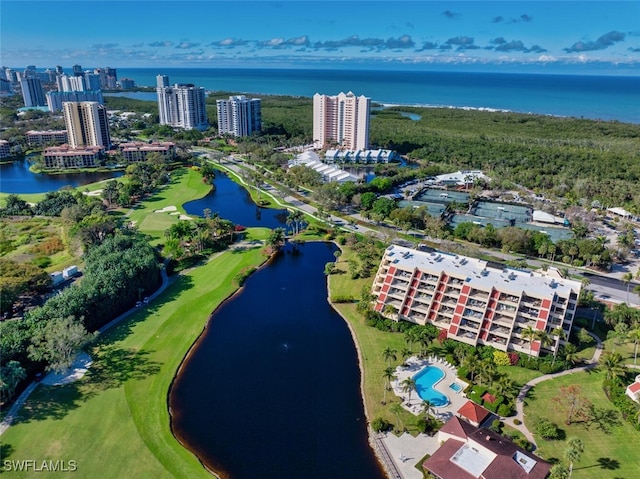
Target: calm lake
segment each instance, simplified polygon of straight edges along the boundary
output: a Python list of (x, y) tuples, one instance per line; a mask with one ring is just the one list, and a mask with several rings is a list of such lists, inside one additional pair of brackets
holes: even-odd
[(22, 160), (16, 161), (0, 165), (0, 192), (22, 194), (56, 191), (66, 186), (71, 186), (76, 187), (112, 178), (118, 177), (123, 175), (123, 171), (115, 171), (111, 173), (86, 172), (69, 174), (34, 174), (29, 169), (30, 164), (27, 157)]
[(203, 198), (185, 203), (183, 206), (188, 215), (203, 216), (203, 211), (207, 208), (221, 217), (247, 227), (266, 227), (270, 228), (285, 227), (288, 211), (258, 207), (253, 201), (248, 191), (232, 180), (224, 172), (216, 171), (216, 177), (214, 181), (214, 189)]
[(271, 263), (250, 277), (241, 293), (225, 303), (213, 314), (208, 325), (171, 389), (169, 401), (172, 412), (172, 428), (177, 437), (209, 467), (232, 479), (255, 478), (319, 479), (323, 478), (380, 479), (384, 476), (367, 441), (366, 421), (360, 390), (360, 377), (356, 349), (344, 320), (328, 304), (324, 264), (334, 260), (335, 245), (325, 243), (307, 243), (294, 250), (290, 246)]

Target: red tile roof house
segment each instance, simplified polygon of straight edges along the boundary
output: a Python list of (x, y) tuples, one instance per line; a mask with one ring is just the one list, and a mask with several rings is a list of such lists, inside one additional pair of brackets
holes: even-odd
[(626, 389), (626, 394), (634, 401), (640, 403), (640, 375), (638, 375), (633, 383), (629, 385)]
[(440, 429), (438, 439), (445, 442), (434, 454), (423, 463), (423, 468), (439, 479), (545, 479), (548, 475), (551, 468), (551, 464), (524, 450), (505, 438), (487, 429), (477, 428), (454, 416), (451, 420)]
[(489, 410), (477, 404), (470, 400), (469, 400), (455, 413), (475, 426), (478, 427), (489, 418), (492, 414)]

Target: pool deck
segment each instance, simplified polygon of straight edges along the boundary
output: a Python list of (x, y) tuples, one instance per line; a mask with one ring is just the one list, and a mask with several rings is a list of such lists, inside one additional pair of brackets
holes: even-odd
[[(412, 356), (406, 362), (406, 367), (401, 365), (396, 368), (396, 379), (390, 383), (394, 393), (399, 397), (403, 399), (402, 406), (413, 414), (418, 415), (422, 413), (422, 400), (418, 395), (416, 391), (412, 391), (410, 403), (408, 393), (403, 392), (403, 381), (410, 377), (414, 376), (423, 369), (429, 366), (436, 366), (442, 370), (445, 374), (444, 378), (435, 384), (434, 389), (443, 394), (450, 400), (447, 405), (439, 407), (434, 407), (436, 414), (436, 418), (444, 422), (448, 421), (462, 405), (466, 403), (467, 399), (463, 391), (469, 384), (458, 378), (456, 368), (451, 365), (442, 359), (435, 357), (430, 357), (423, 359)], [(454, 382), (458, 383), (463, 389), (459, 392), (455, 391), (448, 386)]]
[[(414, 390), (411, 395), (411, 403), (408, 402), (408, 394), (402, 391), (402, 382), (406, 379), (413, 376), (428, 366), (438, 366), (445, 374), (444, 378), (434, 385), (434, 389), (448, 397), (450, 403), (441, 407), (434, 407), (437, 419), (447, 422), (467, 400), (463, 391), (456, 392), (448, 386), (453, 382), (458, 383), (464, 390), (469, 384), (457, 378), (456, 368), (447, 363), (442, 359), (435, 357), (421, 359), (414, 356), (406, 361), (407, 368), (401, 365), (396, 368), (396, 379), (391, 383), (394, 393), (402, 399), (402, 406), (416, 416), (422, 414), (422, 400)], [(415, 437), (408, 433), (396, 436), (391, 432), (379, 434), (379, 439), (384, 445), (394, 463), (402, 479), (422, 479), (423, 475), (414, 465), (426, 454), (433, 454), (440, 446), (436, 435), (432, 437), (420, 433)]]

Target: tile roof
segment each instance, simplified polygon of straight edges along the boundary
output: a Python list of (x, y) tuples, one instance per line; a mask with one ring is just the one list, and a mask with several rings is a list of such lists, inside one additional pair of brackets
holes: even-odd
[(470, 400), (469, 400), (456, 412), (461, 416), (468, 419), (473, 422), (480, 424), (491, 414), (489, 410), (477, 404)]

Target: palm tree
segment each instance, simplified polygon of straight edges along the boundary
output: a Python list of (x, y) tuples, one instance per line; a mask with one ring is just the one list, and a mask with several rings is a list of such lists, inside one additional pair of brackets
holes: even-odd
[(413, 347), (413, 343), (418, 339), (416, 332), (417, 334), (416, 328), (412, 328), (407, 330), (404, 334), (404, 340), (410, 349)]
[(400, 354), (403, 361), (404, 364), (406, 361), (413, 353), (411, 350), (411, 349), (405, 347), (401, 350)]
[(574, 344), (568, 343), (564, 346), (563, 351), (563, 357), (565, 361), (573, 365), (575, 365), (576, 364), (578, 360), (577, 355), (577, 348)]
[[(398, 403), (394, 403), (391, 407), (391, 412), (393, 412), (396, 416), (400, 426), (401, 428), (403, 424), (400, 415), (402, 414), (403, 410), (402, 406)], [(399, 431), (399, 427), (397, 430)]]
[(406, 379), (402, 382), (403, 389), (402, 387), (403, 392), (408, 392), (409, 396), (408, 397), (407, 405), (408, 403), (410, 405), (412, 393), (416, 386), (416, 384), (415, 380), (411, 377), (410, 377)]
[(471, 381), (474, 382), (475, 375), (479, 372), (481, 371), (482, 367), (480, 362), (476, 360), (468, 360), (465, 367), (469, 372), (471, 375)]
[(628, 272), (623, 275), (621, 279), (623, 283), (625, 283), (627, 287), (627, 298), (626, 302), (628, 305), (629, 301), (629, 294), (630, 284), (633, 279), (634, 275), (630, 272)]
[(570, 462), (569, 473), (569, 479), (570, 479), (572, 474), (573, 468), (573, 463), (579, 461), (581, 456), (584, 451), (584, 445), (582, 441), (578, 438), (572, 438), (568, 440), (567, 448), (565, 451), (565, 458)]
[(497, 369), (496, 365), (492, 362), (488, 361), (479, 361), (480, 366), (477, 377), (479, 382), (484, 385), (485, 381), (490, 387), (497, 376)]
[(625, 369), (622, 364), (623, 358), (621, 354), (617, 352), (606, 352), (602, 357), (601, 366), (606, 372), (606, 379), (613, 379), (618, 377), (622, 377), (625, 373)]
[(530, 326), (527, 326), (526, 328), (522, 330), (521, 334), (523, 338), (529, 340), (529, 357), (531, 357), (532, 353), (532, 348), (533, 340), (536, 339), (536, 331), (538, 331)]
[(383, 350), (383, 358), (388, 365), (391, 361), (395, 361), (397, 357), (396, 354), (397, 351), (388, 346)]
[(383, 377), (385, 380), (385, 386), (383, 396), (383, 400), (382, 404), (386, 404), (386, 394), (387, 390), (391, 389), (391, 381), (396, 378), (395, 370), (391, 367), (386, 367), (383, 373)]
[(628, 332), (628, 338), (632, 341), (634, 342), (634, 365), (636, 365), (637, 359), (638, 346), (640, 343), (640, 327), (637, 328), (632, 330)]
[(512, 400), (517, 394), (517, 389), (516, 385), (513, 380), (506, 376), (502, 376), (497, 382), (494, 386), (496, 393)]
[(558, 326), (558, 327), (554, 328), (551, 333), (554, 338), (555, 338), (555, 342), (553, 360), (552, 364), (554, 364), (558, 353), (560, 340), (562, 340), (566, 339), (566, 335), (562, 327)]
[(537, 330), (534, 337), (536, 340), (540, 341), (541, 345), (541, 349), (546, 346), (550, 345), (553, 341), (553, 340), (549, 334), (544, 330)]
[(425, 419), (429, 420), (429, 416), (430, 414), (434, 416), (435, 416), (434, 405), (430, 400), (426, 399), (424, 399), (421, 404), (422, 408), (422, 413), (425, 414)]

